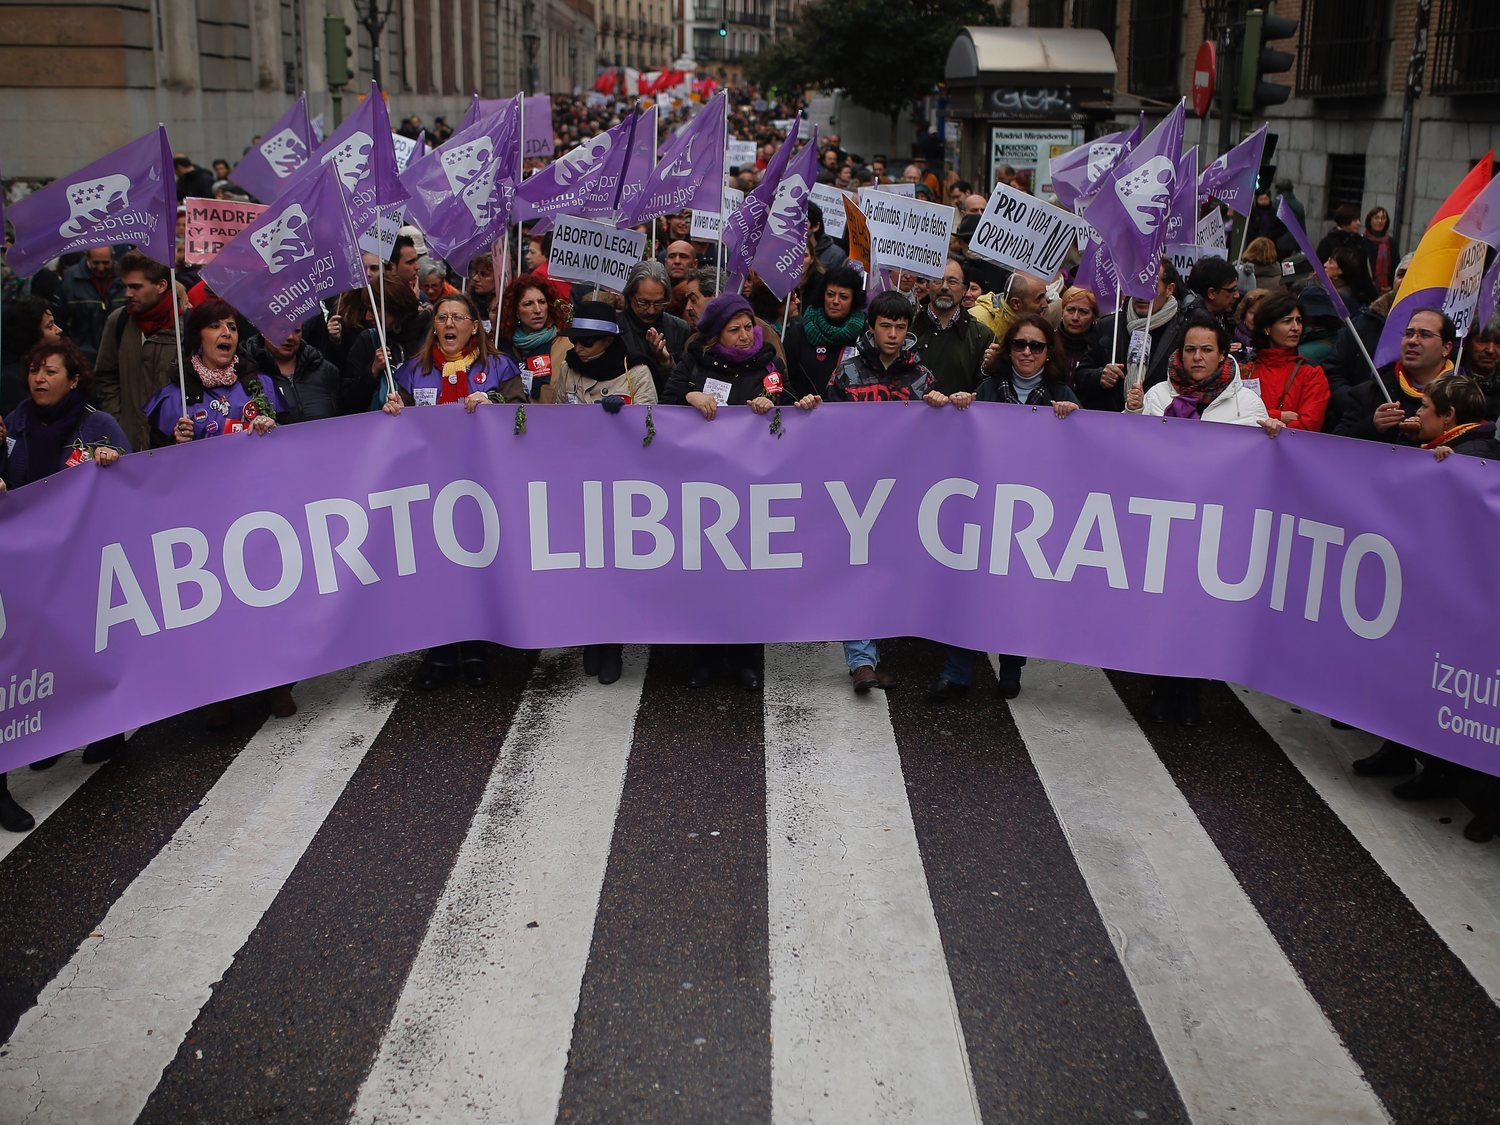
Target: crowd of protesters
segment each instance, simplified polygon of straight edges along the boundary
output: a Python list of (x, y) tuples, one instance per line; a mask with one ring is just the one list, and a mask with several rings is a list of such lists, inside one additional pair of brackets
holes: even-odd
[[(1175, 417), (1255, 427), (1274, 438), (1284, 427), (1460, 454), (1500, 456), (1500, 322), (1477, 326), (1460, 351), (1453, 324), (1438, 308), (1413, 312), (1404, 326), (1400, 359), (1375, 373), (1275, 216), (1269, 191), (1257, 197), (1243, 259), (1201, 258), (1186, 279), (1164, 260), (1154, 296), (1111, 309), (1069, 279), (1010, 273), (969, 252), (986, 196), (918, 151), (893, 177), (884, 157), (849, 154), (835, 133), (820, 141), (819, 179), (849, 189), (899, 180), (956, 210), (950, 256), (938, 279), (901, 278), (878, 294), (811, 203), (802, 283), (782, 301), (751, 273), (738, 291), (727, 291), (715, 244), (693, 238), (688, 211), (645, 224), (650, 248), (619, 293), (570, 286), (547, 276), (548, 235), (527, 233), (517, 258), (476, 257), (463, 277), (428, 256), (421, 231), (405, 227), (386, 263), (365, 255), (370, 280), (382, 287), (375, 307), (363, 288), (345, 294), (287, 340), (273, 345), (190, 274), (181, 278), (181, 352), (167, 268), (126, 247), (92, 250), (26, 281), (6, 277), (1, 477), (8, 490), (91, 460), (105, 467), (132, 451), (361, 413), (450, 405), (472, 412), (496, 403), (689, 406), (711, 424), (721, 408), (814, 410), (820, 403), (916, 401), (963, 410), (976, 400), (1045, 408), (1064, 420), (1078, 409)], [(1373, 352), (1408, 263), (1389, 238), (1389, 213), (1340, 207), (1318, 249), (1367, 350)], [(760, 100), (752, 91), (732, 101), (730, 135), (757, 142), (756, 164), (729, 171), (742, 190), (754, 188), (798, 106)], [(1394, 790), (1410, 800), (1454, 794), (1461, 768), (1389, 742), (1353, 766), (1360, 775), (1416, 774)], [(428, 651), (417, 675), (420, 689), (488, 681), (484, 644), (464, 641)], [(723, 674), (750, 691), (761, 687), (759, 646), (697, 646), (689, 684), (700, 688)], [(619, 122), (625, 106), (601, 97), (554, 104), (557, 152)], [(1151, 718), (1193, 727), (1202, 722), (1201, 680), (1158, 678), (1152, 691)], [(843, 642), (853, 692), (895, 688), (876, 639)], [(944, 706), (969, 694), (979, 653), (953, 649), (925, 693), (930, 704)], [(237, 195), (223, 159), (204, 169), (178, 156), (182, 192)], [(607, 685), (622, 675), (620, 645), (592, 645), (583, 652), (584, 671)], [(1019, 695), (1025, 656), (999, 655), (999, 687), (1005, 699)], [(0, 797), (0, 825), (22, 831), (31, 820), (6, 794)], [(407, 118), (398, 131), (441, 142), (448, 127)], [(268, 693), (274, 715), (296, 712), (291, 685)], [(1132, 363), (1121, 345), (1133, 335), (1150, 340), (1149, 357)], [(123, 743), (118, 737), (90, 746), (85, 760), (103, 760)], [(228, 725), (235, 716), (227, 702), (208, 709), (210, 726)], [(1495, 828), (1493, 811), (1477, 817), (1470, 835), (1483, 839)], [(179, 361), (187, 366), (186, 410), (177, 384)], [(1031, 187), (1004, 167), (997, 178)]]

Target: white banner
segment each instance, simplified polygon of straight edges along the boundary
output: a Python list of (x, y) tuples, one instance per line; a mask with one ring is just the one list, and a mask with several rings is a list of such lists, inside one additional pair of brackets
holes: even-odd
[(913, 183), (893, 183), (872, 187), (859, 188), (859, 197), (861, 201), (861, 207), (867, 193), (878, 192), (914, 199), (917, 185)]
[(1193, 244), (1173, 243), (1164, 248), (1165, 257), (1172, 262), (1184, 283), (1199, 258), (1212, 255), (1214, 250)]
[(404, 225), (405, 207), (401, 206), (379, 215), (367, 231), (359, 235), (358, 242), (362, 251), (374, 254), (387, 262), (391, 258), (401, 225)]
[(941, 278), (947, 256), (955, 212), (951, 207), (903, 197), (881, 190), (862, 189), (859, 194), (859, 205), (870, 226), (873, 252), (880, 268), (905, 272), (928, 278)]
[(809, 197), (811, 202), (816, 203), (822, 209), (824, 233), (833, 238), (840, 238), (844, 235), (846, 223), (842, 200), (850, 194), (831, 185), (818, 183), (812, 186)]
[(1216, 207), (1200, 219), (1196, 227), (1195, 242), (1201, 248), (1211, 248), (1219, 254), (1227, 256), (1228, 252), (1227, 234), (1222, 215)]
[(549, 256), (549, 275), (554, 278), (585, 283), (619, 292), (623, 290), (629, 272), (642, 258), (647, 236), (632, 230), (618, 230), (612, 225), (566, 215), (556, 215), (553, 220), (551, 249)]
[(975, 255), (1044, 280), (1050, 280), (1056, 273), (1068, 251), (1088, 225), (1076, 216), (1002, 183), (995, 186), (970, 242), (970, 249)]
[(744, 141), (731, 138), (727, 144), (727, 166), (748, 169), (754, 168), (757, 158), (757, 144), (753, 141)]
[(1487, 247), (1485, 243), (1470, 239), (1460, 254), (1441, 310), (1453, 321), (1459, 337), (1466, 337), (1470, 332), (1483, 277)]
[(739, 207), (744, 198), (744, 192), (731, 188), (725, 188), (722, 214), (697, 210), (691, 210), (690, 238), (716, 241), (720, 240), (723, 221)]

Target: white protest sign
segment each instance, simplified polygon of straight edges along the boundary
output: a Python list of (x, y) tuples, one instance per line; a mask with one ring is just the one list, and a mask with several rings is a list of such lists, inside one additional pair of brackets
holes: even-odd
[(1175, 243), (1167, 245), (1164, 249), (1165, 257), (1170, 260), (1181, 277), (1185, 280), (1200, 257), (1205, 256), (1205, 248), (1194, 244)]
[(565, 215), (556, 215), (553, 220), (551, 249), (548, 260), (550, 277), (589, 284), (616, 291), (623, 291), (629, 271), (641, 260), (647, 236), (632, 230), (618, 230), (612, 225)]
[(970, 251), (977, 256), (1045, 280), (1054, 277), (1067, 253), (1087, 225), (1076, 216), (1003, 183), (995, 186), (971, 238)]
[(417, 153), (420, 143), (417, 139), (406, 137), (398, 133), (393, 133), (392, 138), (397, 174), (403, 172)]
[(947, 255), (955, 213), (951, 207), (903, 197), (879, 190), (860, 190), (860, 209), (867, 219), (871, 231), (872, 249), (882, 268), (929, 278), (941, 278)]
[(367, 231), (359, 235), (358, 241), (361, 250), (376, 255), (384, 260), (389, 261), (394, 249), (395, 241), (404, 222), (405, 209), (404, 206), (380, 214)]
[(862, 207), (866, 193), (878, 192), (905, 197), (915, 197), (917, 184), (911, 183), (892, 183), (871, 187), (859, 188), (859, 195)]
[(184, 232), (185, 261), (189, 264), (200, 265), (211, 262), (230, 240), (250, 225), (267, 209), (266, 205), (190, 197), (183, 200), (185, 225)]
[(809, 197), (811, 202), (818, 204), (822, 211), (824, 233), (832, 238), (840, 238), (844, 235), (846, 223), (842, 200), (850, 194), (829, 184), (818, 183), (811, 187)]
[(1487, 246), (1484, 242), (1469, 240), (1460, 254), (1441, 309), (1454, 323), (1458, 336), (1466, 337), (1471, 329), (1483, 277)]
[(691, 211), (690, 238), (717, 241), (721, 238), (722, 223), (739, 207), (744, 198), (744, 192), (731, 188), (725, 188), (722, 213), (718, 214), (711, 212), (696, 210)]
[(735, 167), (743, 169), (753, 168), (757, 159), (757, 144), (753, 141), (744, 141), (731, 138), (727, 144), (727, 167)]
[(1216, 207), (1198, 221), (1195, 236), (1195, 243), (1201, 248), (1211, 248), (1226, 256), (1228, 252), (1227, 234), (1222, 215)]

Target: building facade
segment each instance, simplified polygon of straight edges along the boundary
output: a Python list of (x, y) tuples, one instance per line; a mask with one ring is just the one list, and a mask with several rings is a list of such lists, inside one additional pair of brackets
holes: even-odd
[[(773, 40), (794, 30), (802, 0), (672, 0), (678, 11), (677, 50), (682, 57), (693, 62), (698, 72), (728, 82), (739, 82), (743, 66)], [(721, 26), (726, 34), (719, 35)]]
[(627, 67), (639, 70), (660, 70), (670, 65), (675, 59), (674, 8), (676, 0), (597, 0), (597, 68), (602, 69), (612, 67)]
[(115, 2), (0, 0), (0, 84), (8, 111), (0, 122), (0, 170), (7, 180), (41, 180), (63, 175), (164, 122), (174, 147), (204, 165), (219, 157), (235, 163), (255, 135), (277, 118), (303, 89), (308, 92), (311, 113), (332, 127), (336, 108), (328, 83), (326, 19), (338, 17), (346, 23), (354, 78), (340, 95), (346, 113), (376, 75), (388, 97), (393, 120), (416, 113), (428, 123), (439, 114), (456, 123), (472, 91), (493, 99), (518, 91), (570, 94), (593, 83), (596, 56), (594, 0), (121, 0)]
[[(1402, 212), (1395, 220), (1408, 247), (1469, 168), (1500, 141), (1500, 4), (1492, 0), (1266, 0), (1222, 0), (1209, 6), (1226, 12), (1231, 26), (1251, 6), (1299, 21), (1296, 37), (1268, 44), (1293, 55), (1292, 69), (1272, 79), (1292, 87), (1291, 99), (1263, 112), (1278, 140), (1273, 158), (1277, 176), (1289, 178), (1306, 207), (1311, 234), (1318, 238), (1338, 202), (1353, 203), (1364, 213), (1379, 204), (1396, 215), (1399, 194)], [(1124, 122), (1138, 104), (1150, 119), (1191, 92), (1193, 61), (1206, 29), (1202, 0), (1029, 0), (1012, 5), (1015, 21), (1043, 27), (1092, 27), (1104, 32), (1114, 47), (1118, 68), (1117, 120)], [(1208, 156), (1218, 154), (1218, 107), (1203, 137)], [(1409, 128), (1403, 130), (1410, 73), (1421, 93), (1410, 100)], [(1260, 119), (1236, 120), (1234, 140), (1255, 127)], [(1190, 119), (1188, 141), (1199, 141), (1200, 124)], [(1220, 72), (1219, 81), (1237, 83), (1239, 75)], [(1398, 192), (1404, 165), (1406, 191)]]

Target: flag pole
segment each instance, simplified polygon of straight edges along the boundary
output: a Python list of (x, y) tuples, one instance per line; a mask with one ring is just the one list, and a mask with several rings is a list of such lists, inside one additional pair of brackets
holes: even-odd
[[(395, 392), (394, 375), (391, 367), (389, 350), (386, 341), (383, 302), (376, 324), (377, 335), (384, 358), (386, 371), (388, 395)], [(375, 297), (370, 283), (367, 278), (365, 287), (371, 301), (372, 311), (375, 307)]]
[[(495, 301), (495, 308), (492, 326), (494, 347), (498, 350), (500, 342), (500, 322), (504, 291), (499, 288), (498, 281), (499, 273), (492, 268), (492, 275), (496, 278)], [(497, 259), (503, 256), (508, 256), (508, 225), (500, 239), (496, 241), (492, 250), (492, 267)], [(481, 321), (488, 310), (480, 309)]]
[[(659, 101), (652, 105), (657, 111), (653, 116), (653, 133), (652, 166), (654, 171), (657, 164), (658, 159), (660, 112)], [(653, 260), (657, 253), (657, 230), (659, 223), (659, 216), (653, 216), (651, 220), (651, 233), (650, 256)]]
[(724, 228), (727, 217), (725, 213), (724, 203), (727, 195), (728, 177), (727, 147), (728, 135), (728, 102), (726, 97), (724, 101), (724, 131), (726, 146), (726, 152), (723, 165), (723, 174), (721, 181), (720, 230), (717, 247), (716, 274), (715, 286), (721, 293), (724, 286), (723, 269), (723, 250)]
[(1367, 348), (1359, 334), (1355, 329), (1351, 318), (1346, 315), (1343, 320), (1351, 335), (1370, 368), (1376, 386), (1386, 403), (1390, 403), (1394, 401), (1380, 376), (1377, 368)]
[(176, 341), (177, 361), (182, 402), (183, 416), (188, 417), (188, 409), (181, 323), (180, 308), (178, 299), (175, 263), (169, 269), (169, 283), (173, 305), (173, 316)]
[[(518, 187), (524, 181), (525, 143), (525, 97), (524, 90), (518, 94), (518, 174), (516, 183)], [(517, 221), (517, 256), (516, 277), (524, 272), (525, 237), (522, 223)]]
[(1119, 294), (1117, 293), (1113, 322), (1112, 342), (1110, 363), (1112, 365), (1118, 362), (1118, 348), (1119, 330), (1121, 315), (1121, 304)]

